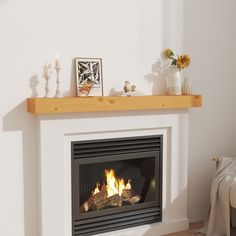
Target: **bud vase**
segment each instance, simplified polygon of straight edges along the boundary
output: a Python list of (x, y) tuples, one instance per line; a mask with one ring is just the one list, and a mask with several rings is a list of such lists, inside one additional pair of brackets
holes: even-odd
[(175, 67), (170, 67), (169, 74), (168, 73), (167, 87), (167, 91), (168, 95), (181, 95), (182, 93), (182, 92), (181, 75), (179, 70)]
[(182, 93), (185, 95), (190, 95), (191, 93), (191, 85), (188, 78), (184, 78), (184, 80), (182, 86)]

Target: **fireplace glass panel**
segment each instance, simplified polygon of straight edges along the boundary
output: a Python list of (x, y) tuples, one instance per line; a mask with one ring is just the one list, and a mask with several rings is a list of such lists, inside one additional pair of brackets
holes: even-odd
[[(88, 201), (91, 197), (96, 199), (96, 193), (103, 191), (106, 189), (111, 189), (111, 196), (116, 194), (121, 196), (120, 197), (123, 201), (117, 206), (113, 202), (114, 206), (110, 206), (108, 205), (100, 208), (101, 210), (112, 207), (119, 207), (129, 205), (136, 204), (158, 200), (158, 186), (156, 189), (155, 171), (158, 167), (156, 164), (155, 157), (141, 157), (137, 159), (126, 159), (136, 156), (132, 154), (124, 160), (102, 162), (86, 164), (81, 164), (79, 170), (79, 198), (80, 206)], [(127, 198), (124, 199), (122, 193), (131, 192), (132, 190), (132, 196), (136, 198), (131, 204)], [(109, 176), (113, 170), (114, 176), (114, 181), (109, 181)], [(92, 206), (91, 209), (85, 209), (88, 211), (98, 210)], [(110, 187), (114, 183), (113, 189)], [(123, 192), (121, 188), (125, 188)], [(119, 184), (120, 180), (122, 183)], [(119, 198), (116, 199), (118, 202)], [(116, 188), (113, 190), (114, 186)], [(123, 182), (121, 180), (123, 178)]]

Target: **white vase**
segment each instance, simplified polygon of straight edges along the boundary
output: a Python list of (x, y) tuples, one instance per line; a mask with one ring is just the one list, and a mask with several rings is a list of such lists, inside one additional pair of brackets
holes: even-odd
[(181, 95), (182, 93), (182, 92), (181, 75), (179, 70), (175, 67), (171, 66), (169, 71), (167, 85), (167, 91), (168, 95)]
[(182, 86), (182, 94), (186, 95), (190, 95), (191, 93), (191, 85), (188, 78), (184, 78)]

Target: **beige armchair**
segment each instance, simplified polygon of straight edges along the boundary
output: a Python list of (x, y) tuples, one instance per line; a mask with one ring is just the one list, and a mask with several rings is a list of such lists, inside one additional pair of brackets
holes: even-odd
[[(236, 180), (232, 186), (231, 185), (230, 196), (230, 203), (233, 208), (236, 208)], [(236, 172), (235, 174), (235, 181), (236, 179)]]
[(231, 222), (233, 227), (236, 227), (236, 180), (232, 186), (231, 185), (230, 196), (230, 203), (232, 208), (231, 211)]
[[(236, 227), (236, 172), (235, 174), (235, 181), (232, 185), (230, 191), (230, 197), (231, 213), (231, 222), (233, 227)], [(216, 165), (218, 165), (219, 159), (218, 157), (212, 159), (215, 161), (216, 161)]]

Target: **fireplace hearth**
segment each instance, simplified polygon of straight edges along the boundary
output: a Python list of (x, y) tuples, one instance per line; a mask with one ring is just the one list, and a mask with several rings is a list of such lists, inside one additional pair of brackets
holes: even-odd
[(148, 136), (125, 138), (107, 139), (71, 142), (72, 164), (72, 228), (73, 236), (81, 236), (90, 235), (151, 223), (162, 221), (162, 143), (163, 135), (155, 135), (153, 136)]

